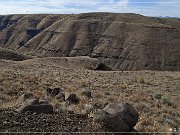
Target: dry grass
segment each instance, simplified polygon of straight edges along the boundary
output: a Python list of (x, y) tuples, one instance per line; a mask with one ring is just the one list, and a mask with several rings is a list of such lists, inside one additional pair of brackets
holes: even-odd
[[(136, 130), (145, 132), (150, 131), (161, 131), (165, 132), (171, 128), (175, 128), (179, 127), (179, 101), (180, 101), (178, 88), (179, 84), (180, 72), (156, 72), (152, 74), (151, 71), (142, 72), (128, 72), (124, 73), (120, 72), (113, 72), (113, 77), (111, 72), (100, 72), (84, 70), (73, 69), (63, 68), (64, 67), (49, 66), (40, 68), (39, 65), (40, 62), (36, 63), (21, 63), (15, 64), (10, 63), (10, 67), (6, 68), (0, 63), (0, 97), (1, 107), (7, 108), (12, 107), (16, 107), (16, 102), (18, 98), (22, 93), (27, 91), (32, 93), (39, 98), (43, 97), (46, 89), (49, 88), (59, 87), (65, 91), (77, 94), (80, 99), (80, 104), (73, 106), (67, 106), (72, 109), (73, 109), (77, 112), (84, 113), (84, 104), (95, 104), (98, 106), (103, 108), (103, 105), (109, 102), (128, 102), (133, 104), (140, 114), (140, 119), (136, 126)], [(93, 98), (89, 99), (81, 95), (81, 93), (84, 88), (88, 88), (92, 90)], [(58, 104), (65, 108), (67, 105), (60, 103), (56, 99), (52, 98), (50, 101), (54, 106)]]
[(145, 80), (144, 77), (140, 77), (139, 81), (141, 84), (145, 84)]

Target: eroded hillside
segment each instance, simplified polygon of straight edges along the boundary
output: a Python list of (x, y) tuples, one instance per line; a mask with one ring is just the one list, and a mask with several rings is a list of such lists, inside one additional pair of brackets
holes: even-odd
[(13, 50), (19, 53), (43, 57), (64, 57), (85, 56), (89, 56), (100, 60), (109, 67), (115, 70), (180, 70), (180, 21), (173, 19), (168, 19), (152, 18), (134, 14), (124, 14), (102, 13), (88, 13), (90, 14), (66, 15), (18, 15), (0, 16), (0, 46), (9, 49)]

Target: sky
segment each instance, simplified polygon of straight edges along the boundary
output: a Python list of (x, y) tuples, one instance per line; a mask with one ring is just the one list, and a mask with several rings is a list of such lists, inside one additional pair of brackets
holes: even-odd
[(73, 14), (93, 12), (106, 12), (125, 13), (134, 13), (141, 14), (147, 16), (163, 16), (180, 17), (180, 0), (0, 0), (0, 13), (1, 15), (14, 14)]

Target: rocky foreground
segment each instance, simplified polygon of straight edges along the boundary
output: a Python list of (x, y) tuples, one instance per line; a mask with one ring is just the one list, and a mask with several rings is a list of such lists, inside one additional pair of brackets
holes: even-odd
[[(43, 58), (42, 59), (19, 61), (0, 60), (0, 123), (0, 132), (28, 132), (32, 131), (37, 132), (99, 132), (103, 132), (116, 131), (112, 125), (119, 125), (112, 122), (119, 122), (121, 118), (130, 129), (126, 128), (129, 132), (137, 130), (139, 132), (177, 132), (180, 124), (179, 88), (180, 76), (179, 72), (160, 72), (146, 71), (132, 72), (110, 71), (98, 71), (76, 68), (63, 67), (60, 63), (50, 61)], [(30, 105), (46, 105), (48, 104), (53, 107), (53, 112), (46, 113), (28, 112), (27, 109), (30, 102), (25, 100), (22, 98), (24, 93), (32, 93), (35, 100)], [(122, 106), (118, 105), (124, 103), (130, 104), (133, 109), (128, 109), (131, 113), (134, 109), (139, 113), (138, 121), (136, 115), (119, 115), (124, 110)], [(100, 122), (96, 119), (93, 119), (99, 114), (104, 117), (100, 117), (102, 121), (105, 125)], [(133, 125), (129, 124), (132, 119), (125, 116), (130, 116), (130, 118), (136, 118)], [(83, 94), (84, 91), (90, 91), (92, 95)], [(119, 109), (112, 109), (110, 104), (115, 104), (114, 107)], [(105, 118), (112, 120), (108, 124)], [(57, 96), (56, 90), (60, 90)], [(112, 110), (116, 110), (116, 116)], [(68, 94), (71, 98), (67, 98), (67, 92)], [(59, 95), (62, 91), (64, 93)], [(70, 96), (71, 94), (77, 96)]]
[(93, 122), (92, 118), (88, 118), (86, 115), (76, 114), (69, 112), (64, 113), (62, 112), (50, 114), (40, 114), (27, 112), (25, 113), (19, 113), (12, 110), (2, 110), (1, 108), (0, 112), (0, 116), (1, 122), (0, 121), (1, 132), (105, 132), (105, 130), (103, 127), (99, 127), (96, 125), (91, 124), (93, 123)]
[[(54, 89), (47, 89), (47, 94), (44, 100), (40, 100), (31, 93), (26, 93), (19, 97), (18, 102), (22, 102), (19, 108), (15, 110), (1, 109), (1, 128), (2, 132), (44, 132), (59, 132), (57, 133), (64, 132), (83, 132), (90, 133), (95, 132), (99, 133), (101, 132), (105, 133), (110, 132), (134, 132), (138, 132), (134, 128), (139, 119), (139, 115), (137, 111), (130, 104), (126, 103), (117, 104), (113, 103), (109, 103), (104, 109), (99, 109), (99, 108), (89, 104), (89, 105), (85, 104), (85, 109), (84, 107), (85, 113), (78, 114), (73, 111), (75, 110), (69, 110), (67, 107), (73, 104), (75, 105), (78, 104), (80, 99), (75, 94), (67, 93), (64, 94), (60, 89), (56, 88)], [(67, 105), (65, 109), (60, 103), (54, 106), (47, 100), (54, 96), (61, 102), (65, 102)], [(83, 94), (88, 98), (92, 98), (90, 91), (84, 91)]]

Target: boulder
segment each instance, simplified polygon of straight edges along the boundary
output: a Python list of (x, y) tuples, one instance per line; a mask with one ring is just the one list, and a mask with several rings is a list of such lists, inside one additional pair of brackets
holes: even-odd
[(98, 122), (103, 123), (106, 128), (111, 132), (130, 132), (136, 124), (138, 121), (139, 114), (138, 113), (130, 104), (126, 103), (119, 104), (111, 103), (112, 104), (108, 104), (103, 110), (98, 110), (94, 115), (94, 120)]
[(44, 113), (52, 113), (53, 111), (53, 106), (51, 104), (40, 101), (40, 103), (38, 99), (32, 98), (34, 99), (27, 99), (22, 106), (21, 106), (16, 110), (19, 112), (29, 112)]
[(66, 92), (65, 95), (65, 101), (69, 102), (71, 104), (78, 104), (80, 99), (75, 95), (77, 94), (69, 93)]
[(22, 105), (19, 109), (18, 107), (17, 111), (22, 113), (23, 112), (32, 112), (35, 113), (33, 112), (38, 113), (44, 113), (48, 114), (49, 113), (53, 113), (53, 106), (49, 104), (41, 104), (43, 105), (39, 104), (35, 104), (37, 105)]
[(115, 116), (119, 119), (123, 120), (130, 128), (133, 128), (136, 124), (138, 121), (139, 115), (135, 108), (131, 105), (127, 103), (118, 104), (114, 103), (111, 103), (107, 105), (103, 110), (106, 112)]

